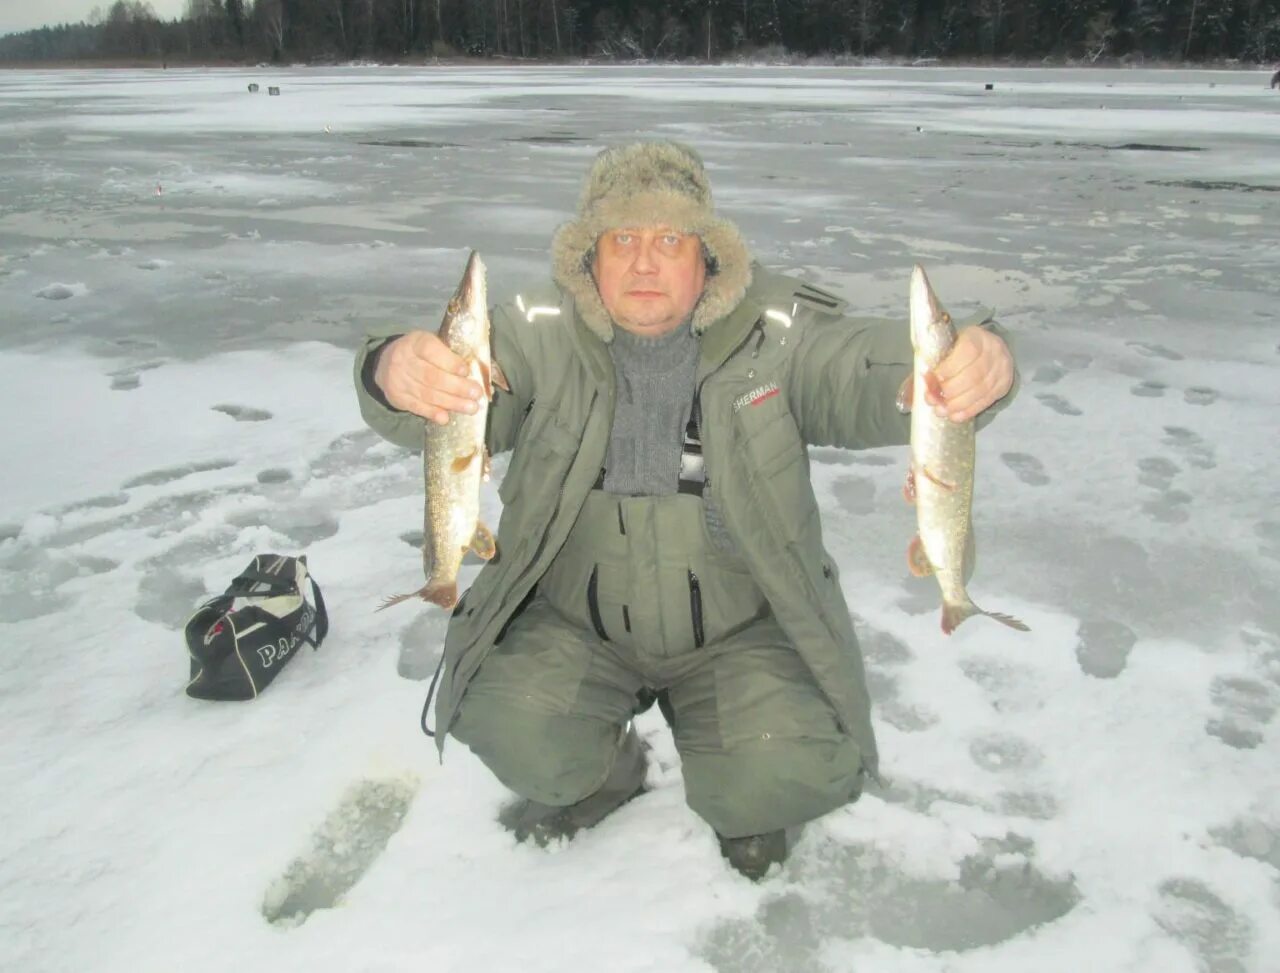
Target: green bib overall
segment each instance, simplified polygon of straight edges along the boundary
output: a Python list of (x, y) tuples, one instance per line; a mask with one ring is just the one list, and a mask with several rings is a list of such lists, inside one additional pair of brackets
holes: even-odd
[(672, 730), (681, 756), (688, 804), (725, 838), (758, 834), (807, 822), (857, 796), (861, 758), (855, 741), (839, 729), (833, 710), (778, 625), (742, 558), (716, 549), (707, 532), (702, 499), (694, 494), (630, 497), (592, 490), (569, 537), (523, 612), (518, 615), (468, 687), (453, 730), (509, 788), (524, 797), (557, 807), (574, 803), (600, 788), (612, 770), (626, 722), (635, 714), (642, 691), (666, 690), (674, 717)]

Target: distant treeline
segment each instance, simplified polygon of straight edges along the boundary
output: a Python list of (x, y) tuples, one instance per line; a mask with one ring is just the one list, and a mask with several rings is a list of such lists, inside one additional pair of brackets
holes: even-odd
[(147, 2), (119, 0), (84, 23), (42, 28), (0, 38), (0, 60), (33, 62), (102, 60), (263, 61), (409, 60), (456, 57), (552, 59), (680, 60), (789, 59), (812, 57), (1053, 59), (1094, 62), (1118, 59), (1270, 62), (1280, 57), (1280, 0), (197, 0), (189, 0), (183, 19), (162, 22)]

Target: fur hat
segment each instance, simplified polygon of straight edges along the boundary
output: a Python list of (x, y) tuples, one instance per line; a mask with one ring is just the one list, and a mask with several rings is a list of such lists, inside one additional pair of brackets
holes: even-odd
[(736, 226), (713, 215), (711, 191), (701, 159), (693, 149), (672, 141), (649, 141), (607, 148), (597, 156), (583, 184), (577, 219), (558, 228), (552, 242), (553, 279), (573, 296), (580, 317), (603, 340), (612, 341), (613, 327), (592, 275), (593, 251), (601, 234), (612, 229), (664, 225), (700, 237), (707, 259), (707, 276), (703, 294), (692, 315), (692, 328), (697, 334), (733, 309), (743, 297), (752, 279), (750, 254)]

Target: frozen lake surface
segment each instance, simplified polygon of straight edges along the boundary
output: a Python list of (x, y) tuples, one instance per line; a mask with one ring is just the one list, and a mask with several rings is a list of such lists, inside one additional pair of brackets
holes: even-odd
[[(1280, 969), (1280, 309), (1280, 99), (1263, 72), (1050, 69), (536, 68), (0, 72), (0, 442), (7, 467), (0, 488), (0, 689), (7, 731), (0, 740), (0, 968), (26, 971), (205, 970), (815, 971), (1273, 973)], [(580, 177), (601, 146), (638, 137), (682, 138), (705, 155), (720, 211), (738, 223), (761, 262), (842, 292), (860, 312), (904, 315), (910, 264), (921, 261), (954, 314), (992, 304), (1014, 336), (1024, 383), (1019, 401), (979, 438), (974, 599), (1027, 620), (1030, 636), (974, 620), (948, 640), (939, 634), (936, 586), (905, 571), (914, 515), (900, 498), (906, 450), (810, 453), (828, 541), (863, 636), (886, 783), (809, 828), (782, 872), (755, 886), (726, 869), (710, 830), (685, 807), (676, 751), (655, 712), (639, 722), (654, 751), (648, 792), (591, 832), (548, 852), (516, 845), (494, 819), (511, 796), (456, 742), (441, 766), (416, 723), (445, 624), (432, 608), (372, 614), (381, 598), (420, 576), (420, 463), (363, 428), (350, 386), (351, 351), (366, 327), (435, 327), (470, 247), (483, 252), (497, 296), (546, 277), (549, 234), (574, 208)], [(190, 701), (181, 627), (191, 610), (261, 552), (306, 553), (330, 607), (331, 635), (250, 705)]]

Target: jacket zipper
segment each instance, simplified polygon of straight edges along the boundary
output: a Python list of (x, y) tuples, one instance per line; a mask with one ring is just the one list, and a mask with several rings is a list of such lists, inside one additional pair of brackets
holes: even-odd
[(589, 613), (594, 630), (602, 641), (609, 641), (608, 635), (603, 625), (602, 619), (599, 608), (597, 591), (598, 577), (598, 565), (593, 567), (587, 586), (587, 597)]
[(693, 633), (695, 648), (701, 648), (704, 643), (703, 610), (700, 583), (696, 574), (691, 569), (688, 573)]

